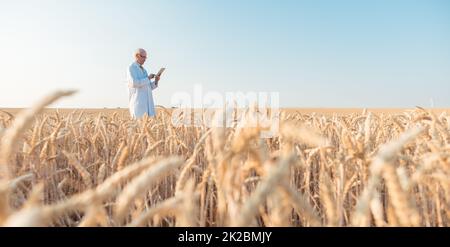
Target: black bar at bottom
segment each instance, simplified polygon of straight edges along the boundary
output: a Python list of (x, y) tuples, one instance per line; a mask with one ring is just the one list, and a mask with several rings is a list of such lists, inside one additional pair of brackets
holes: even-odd
[(103, 245), (111, 244), (129, 247), (133, 244), (139, 244), (145, 246), (234, 246), (308, 246), (312, 243), (316, 244), (342, 244), (359, 246), (369, 244), (416, 244), (420, 241), (430, 244), (447, 243), (450, 239), (450, 232), (448, 228), (319, 228), (274, 228), (270, 227), (264, 228), (260, 227), (254, 228), (228, 228), (224, 227), (212, 228), (201, 228), (196, 228), (0, 228), (0, 238), (2, 242), (9, 241), (17, 245), (30, 243), (63, 246), (67, 244), (78, 245), (99, 243)]

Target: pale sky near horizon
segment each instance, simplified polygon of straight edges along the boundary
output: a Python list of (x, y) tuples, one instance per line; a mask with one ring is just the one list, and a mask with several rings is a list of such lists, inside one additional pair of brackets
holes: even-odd
[(281, 107), (408, 107), (421, 106), (450, 107), (450, 1), (442, 0), (339, 0), (297, 0), (271, 1), (265, 0), (233, 1), (181, 0), (154, 1), (68, 0), (12, 1), (0, 0), (0, 107), (27, 107), (44, 95), (56, 89), (79, 89), (78, 94), (60, 101), (52, 106), (59, 107), (127, 107), (128, 99), (125, 83), (127, 66), (133, 61), (131, 53), (140, 46), (148, 51), (149, 59), (144, 66), (154, 74), (161, 66), (167, 68), (158, 89), (154, 91), (155, 104), (170, 106), (170, 98), (177, 90), (193, 94), (194, 84), (201, 84), (203, 91), (232, 92), (279, 92)]

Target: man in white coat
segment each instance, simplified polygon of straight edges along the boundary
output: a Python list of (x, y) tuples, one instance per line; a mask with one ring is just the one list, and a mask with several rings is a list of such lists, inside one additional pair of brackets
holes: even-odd
[[(148, 75), (147, 71), (142, 66), (145, 62), (147, 58), (147, 53), (144, 49), (140, 48), (134, 52), (135, 61), (128, 67), (127, 74), (127, 79), (129, 94), (129, 108), (131, 117), (135, 119), (143, 117), (146, 113), (149, 116), (155, 116), (155, 109), (153, 100), (152, 91), (157, 88), (160, 77), (153, 74)], [(154, 81), (150, 80), (154, 78)]]

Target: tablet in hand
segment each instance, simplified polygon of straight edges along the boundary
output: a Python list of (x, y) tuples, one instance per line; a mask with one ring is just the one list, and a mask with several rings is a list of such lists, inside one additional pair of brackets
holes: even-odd
[(161, 75), (165, 70), (165, 68), (161, 68), (157, 74), (157, 76), (161, 76)]

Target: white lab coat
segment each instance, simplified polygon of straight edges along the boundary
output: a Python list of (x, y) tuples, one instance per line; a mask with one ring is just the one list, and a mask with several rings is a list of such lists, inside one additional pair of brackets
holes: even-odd
[(155, 109), (153, 100), (152, 91), (158, 86), (155, 82), (148, 79), (148, 74), (146, 70), (136, 62), (134, 62), (128, 67), (127, 74), (127, 79), (129, 95), (129, 110), (132, 118), (136, 119), (142, 117), (146, 114), (149, 116), (155, 116)]

